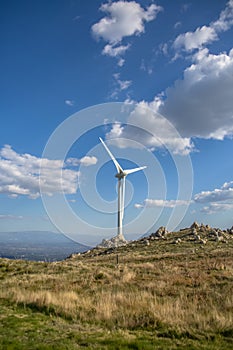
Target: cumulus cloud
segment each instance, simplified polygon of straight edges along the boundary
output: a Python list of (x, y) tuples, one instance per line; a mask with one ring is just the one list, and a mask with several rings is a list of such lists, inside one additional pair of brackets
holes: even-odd
[(218, 39), (218, 34), (231, 28), (233, 24), (233, 0), (230, 0), (226, 5), (225, 9), (221, 12), (217, 20), (198, 28), (194, 31), (185, 33), (178, 36), (172, 46), (176, 49), (176, 57), (180, 55), (180, 50), (193, 54), (188, 57), (193, 61), (184, 71), (183, 78), (178, 80), (170, 87), (165, 90), (162, 95), (154, 97), (156, 101), (160, 100), (158, 112), (167, 118), (174, 126), (182, 137), (182, 139), (188, 139), (197, 137), (209, 139), (211, 138), (215, 139), (222, 140), (226, 137), (231, 137), (233, 133), (233, 48), (228, 53), (224, 52), (217, 54), (211, 54), (205, 46)]
[(146, 10), (141, 7), (137, 2), (133, 1), (119, 1), (115, 2), (111, 2), (104, 4), (100, 7), (100, 10), (108, 14), (107, 16), (103, 18), (97, 23), (92, 26), (92, 31), (94, 35), (98, 38), (103, 38), (104, 40), (113, 44), (121, 42), (122, 39), (127, 36), (137, 35), (144, 32), (144, 22), (148, 22), (153, 20), (156, 16), (159, 11), (161, 11), (161, 7), (154, 4), (151, 4)]
[(94, 24), (91, 28), (93, 34), (97, 39), (101, 38), (108, 43), (103, 50), (103, 54), (113, 57), (119, 56), (125, 53), (129, 49), (129, 45), (122, 46), (120, 43), (124, 38), (129, 36), (138, 35), (144, 32), (145, 28), (145, 23), (151, 21), (155, 19), (158, 12), (159, 12), (163, 9), (155, 4), (152, 4), (145, 9), (142, 7), (135, 1), (123, 1), (119, 0), (121, 1), (109, 2), (101, 5), (100, 10), (106, 14), (100, 21)]
[(136, 104), (134, 109), (130, 114), (127, 121), (128, 125), (122, 125), (118, 122), (114, 123), (111, 129), (106, 135), (107, 139), (115, 140), (115, 144), (119, 147), (130, 147), (133, 145), (127, 142), (127, 139), (136, 141), (139, 146), (140, 143), (152, 149), (157, 148), (167, 148), (170, 152), (174, 154), (187, 155), (192, 151), (193, 145), (190, 138), (182, 138), (173, 126), (168, 120), (158, 113), (161, 101), (159, 99), (149, 103), (143, 101)]
[(224, 183), (220, 188), (217, 188), (211, 191), (203, 191), (199, 193), (194, 196), (194, 201), (197, 203), (204, 204), (202, 203), (208, 204), (202, 208), (201, 211), (202, 212), (206, 214), (212, 214), (218, 212), (222, 212), (228, 210), (232, 210), (233, 208), (233, 181), (232, 181)]
[[(27, 154), (19, 154), (12, 149), (10, 145), (5, 145), (0, 151), (0, 193), (6, 194), (12, 197), (16, 197), (20, 195), (25, 195), (32, 199), (39, 198), (41, 189), (44, 194), (51, 196), (57, 193), (73, 194), (77, 192), (79, 171), (68, 169), (69, 162), (65, 163), (61, 160), (52, 160), (44, 158), (40, 158)], [(81, 159), (85, 165), (89, 165), (95, 162), (95, 159), (85, 157)]]
[(118, 60), (118, 66), (121, 67), (124, 65), (125, 61), (121, 56), (129, 49), (130, 45), (120, 45), (115, 47), (114, 45), (108, 44), (104, 47), (104, 48), (102, 52), (103, 55), (106, 55), (112, 57), (116, 57)]
[(225, 136), (232, 135), (233, 129), (233, 49), (228, 53), (222, 53), (218, 55), (210, 54), (207, 49), (203, 49), (193, 56), (193, 63), (184, 72), (183, 79), (176, 81), (174, 85), (166, 90), (163, 98), (160, 99), (159, 112), (171, 121), (183, 137), (193, 137), (212, 138), (222, 140)]
[(119, 138), (123, 136), (124, 128), (121, 124), (122, 123), (117, 122), (113, 124), (111, 129), (109, 133), (107, 133), (107, 139), (112, 139)]
[(202, 213), (208, 214), (208, 215), (226, 211), (231, 210), (233, 209), (233, 204), (231, 203), (212, 203), (208, 206), (204, 206), (201, 210)]
[(213, 27), (216, 31), (217, 32), (228, 31), (226, 30), (230, 29), (233, 24), (233, 0), (230, 0), (227, 4), (225, 9), (221, 12), (219, 17), (218, 20), (215, 21), (211, 23), (211, 27)]
[(214, 28), (209, 27), (205, 26), (200, 27), (195, 30), (195, 32), (188, 32), (184, 34), (179, 35), (176, 39), (173, 45), (176, 50), (182, 48), (183, 48), (187, 51), (192, 51), (193, 49), (200, 48), (205, 44), (210, 43), (217, 39), (217, 34)]
[(215, 202), (224, 201), (233, 200), (233, 181), (224, 183), (221, 188), (214, 189), (213, 191), (203, 191), (195, 195), (194, 198), (195, 201), (201, 203)]
[(135, 204), (135, 208), (141, 208), (148, 207), (146, 208), (160, 207), (173, 208), (179, 206), (186, 206), (190, 204), (192, 202), (185, 200), (170, 200), (154, 199), (150, 199), (148, 198), (147, 200), (146, 198), (142, 204), (138, 203)]
[(97, 158), (94, 156), (85, 156), (80, 159), (74, 158), (69, 158), (66, 160), (66, 164), (74, 166), (77, 166), (81, 164), (85, 166), (95, 165), (97, 162)]
[(158, 207), (167, 208), (174, 208), (178, 206), (186, 206), (190, 204), (195, 202), (201, 204), (207, 204), (201, 208), (200, 212), (207, 214), (213, 214), (219, 212), (227, 211), (229, 210), (233, 210), (233, 181), (224, 183), (220, 188), (215, 189), (211, 191), (203, 191), (195, 195), (193, 199), (189, 201), (185, 200), (172, 200), (156, 199), (152, 199), (148, 198), (143, 201), (143, 203), (136, 203), (134, 208), (154, 208)]
[[(211, 54), (207, 48), (200, 48), (205, 44), (218, 32), (229, 29), (232, 24), (233, 16), (233, 0), (230, 0), (226, 7), (221, 13), (217, 21), (211, 23), (211, 26), (205, 26), (201, 29), (196, 30), (188, 44), (191, 50), (195, 45), (200, 49), (191, 55), (192, 63), (184, 70), (183, 77), (175, 82), (172, 86), (166, 89), (162, 94), (155, 96), (154, 100), (150, 102), (142, 101), (138, 103), (134, 111), (130, 116), (128, 121), (133, 121), (141, 130), (136, 131), (130, 127), (120, 125), (114, 126), (107, 136), (109, 138), (115, 138), (119, 137), (119, 130), (121, 137), (135, 139), (140, 142), (151, 148), (156, 148), (164, 145), (175, 154), (181, 154), (185, 155), (195, 150), (192, 139), (198, 137), (208, 139), (215, 139), (222, 140), (226, 137), (231, 137), (233, 132), (233, 49), (228, 52), (223, 52), (219, 54)], [(126, 142), (119, 140), (118, 143), (119, 147), (126, 147)], [(152, 136), (142, 131), (144, 128), (151, 131)], [(144, 61), (141, 68), (145, 69)], [(174, 126), (172, 128), (169, 122)]]
[(122, 45), (115, 47), (109, 44), (107, 44), (104, 48), (102, 52), (105, 56), (106, 55), (113, 57), (116, 57), (123, 54), (129, 49), (130, 45)]
[(210, 23), (209, 27), (205, 25), (197, 28), (194, 32), (187, 32), (179, 35), (175, 40), (173, 46), (175, 50), (179, 50), (190, 51), (197, 49), (202, 49), (204, 45), (210, 44), (214, 41), (218, 40), (218, 34), (222, 32), (227, 31), (233, 24), (233, 0), (230, 0), (227, 4), (225, 9), (221, 12), (219, 18), (215, 21)]
[(85, 166), (95, 165), (97, 162), (97, 158), (94, 156), (85, 156), (80, 159), (80, 164), (81, 164)]
[[(233, 131), (233, 49), (228, 53), (221, 53), (217, 55), (210, 54), (208, 49), (203, 49), (194, 55), (192, 64), (185, 69), (182, 79), (178, 80), (162, 94), (155, 97), (152, 102), (142, 101), (136, 104), (135, 109), (127, 120), (142, 129), (136, 131), (129, 126), (124, 126), (118, 125), (113, 127), (106, 137), (113, 138), (122, 137), (136, 140), (151, 148), (156, 148), (164, 145), (174, 153), (179, 154), (187, 154), (195, 150), (192, 139), (197, 137), (201, 138), (222, 140), (226, 137), (232, 137)], [(143, 132), (143, 129), (150, 130), (153, 136)], [(118, 146), (122, 146), (121, 140)]]

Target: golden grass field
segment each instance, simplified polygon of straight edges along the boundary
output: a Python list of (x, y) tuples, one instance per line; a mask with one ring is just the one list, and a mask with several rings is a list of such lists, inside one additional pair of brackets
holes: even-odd
[[(3, 344), (1, 349), (28, 349), (187, 349), (233, 349), (233, 235), (228, 235), (225, 240), (218, 242), (210, 238), (203, 244), (192, 239), (191, 231), (187, 229), (176, 233), (169, 233), (164, 240), (141, 240), (130, 243), (126, 246), (113, 249), (94, 249), (84, 254), (74, 255), (63, 262), (35, 262), (0, 259), (0, 269), (1, 287), (0, 291), (2, 328), (0, 338)], [(201, 234), (203, 238), (208, 236), (210, 232), (202, 230)]]

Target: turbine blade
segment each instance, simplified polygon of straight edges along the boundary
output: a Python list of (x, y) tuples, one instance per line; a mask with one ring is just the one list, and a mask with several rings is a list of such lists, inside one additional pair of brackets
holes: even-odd
[(118, 172), (119, 173), (123, 172), (123, 169), (122, 168), (113, 155), (106, 145), (102, 139), (103, 138), (99, 138), (101, 142), (105, 148), (113, 162), (114, 162), (116, 168)]
[(144, 169), (148, 167), (147, 166), (144, 166), (140, 167), (132, 169), (124, 170), (124, 172), (126, 175), (139, 171)]

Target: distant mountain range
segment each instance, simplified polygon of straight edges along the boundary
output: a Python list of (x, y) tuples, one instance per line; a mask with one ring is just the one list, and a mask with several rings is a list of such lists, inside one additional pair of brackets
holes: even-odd
[(73, 241), (62, 234), (46, 231), (24, 231), (22, 232), (0, 232), (0, 257), (3, 258), (20, 259), (40, 261), (53, 261), (62, 260), (66, 258), (73, 253), (77, 253), (86, 251), (90, 249), (90, 247)]

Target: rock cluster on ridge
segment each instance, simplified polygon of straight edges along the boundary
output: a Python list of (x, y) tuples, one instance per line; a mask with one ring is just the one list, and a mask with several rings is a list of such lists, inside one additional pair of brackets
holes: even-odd
[(110, 239), (103, 239), (101, 243), (96, 247), (98, 248), (114, 248), (123, 246), (127, 245), (128, 241), (125, 239), (123, 235), (118, 235)]
[(154, 239), (164, 239), (167, 235), (170, 232), (165, 228), (167, 227), (162, 226), (154, 233), (150, 234), (149, 238), (153, 240)]
[(103, 239), (101, 243), (87, 252), (77, 254), (73, 254), (72, 258), (86, 256), (94, 257), (95, 256), (116, 253), (120, 249), (127, 247), (127, 249), (134, 249), (134, 248), (142, 245), (150, 249), (154, 247), (162, 245), (164, 247), (171, 244), (184, 246), (186, 248), (193, 246), (196, 246), (195, 251), (209, 247), (215, 245), (232, 244), (233, 240), (233, 226), (229, 229), (224, 230), (217, 228), (213, 228), (209, 225), (199, 224), (195, 222), (189, 227), (183, 228), (175, 232), (169, 232), (163, 225), (156, 231), (147, 236), (143, 236), (143, 237), (133, 241), (127, 241), (123, 235), (118, 235), (110, 239)]
[(177, 232), (169, 232), (166, 227), (162, 226), (155, 232), (146, 237), (141, 238), (138, 242), (144, 243), (146, 245), (150, 245), (150, 241), (157, 241), (164, 240), (168, 242), (166, 243), (181, 244), (187, 242), (204, 245), (210, 242), (216, 242), (227, 243), (229, 239), (233, 239), (233, 228), (225, 230), (222, 230), (218, 228), (213, 228), (209, 225), (199, 224), (195, 221), (190, 227), (182, 229)]
[[(228, 239), (233, 239), (233, 226), (231, 229), (223, 230), (217, 228), (213, 228), (209, 225), (199, 224), (195, 221), (189, 228), (181, 229), (178, 233), (170, 232), (163, 226), (159, 227), (156, 232), (152, 233), (148, 236), (135, 241), (134, 242), (140, 242), (146, 245), (150, 245), (150, 241), (164, 240), (168, 242), (172, 240), (172, 243), (176, 244), (180, 244), (183, 242), (191, 242), (204, 245), (209, 241), (213, 241), (218, 242), (227, 243)], [(123, 236), (116, 236), (110, 239), (103, 239), (101, 243), (96, 248), (114, 248), (121, 247), (133, 242), (128, 242)]]

